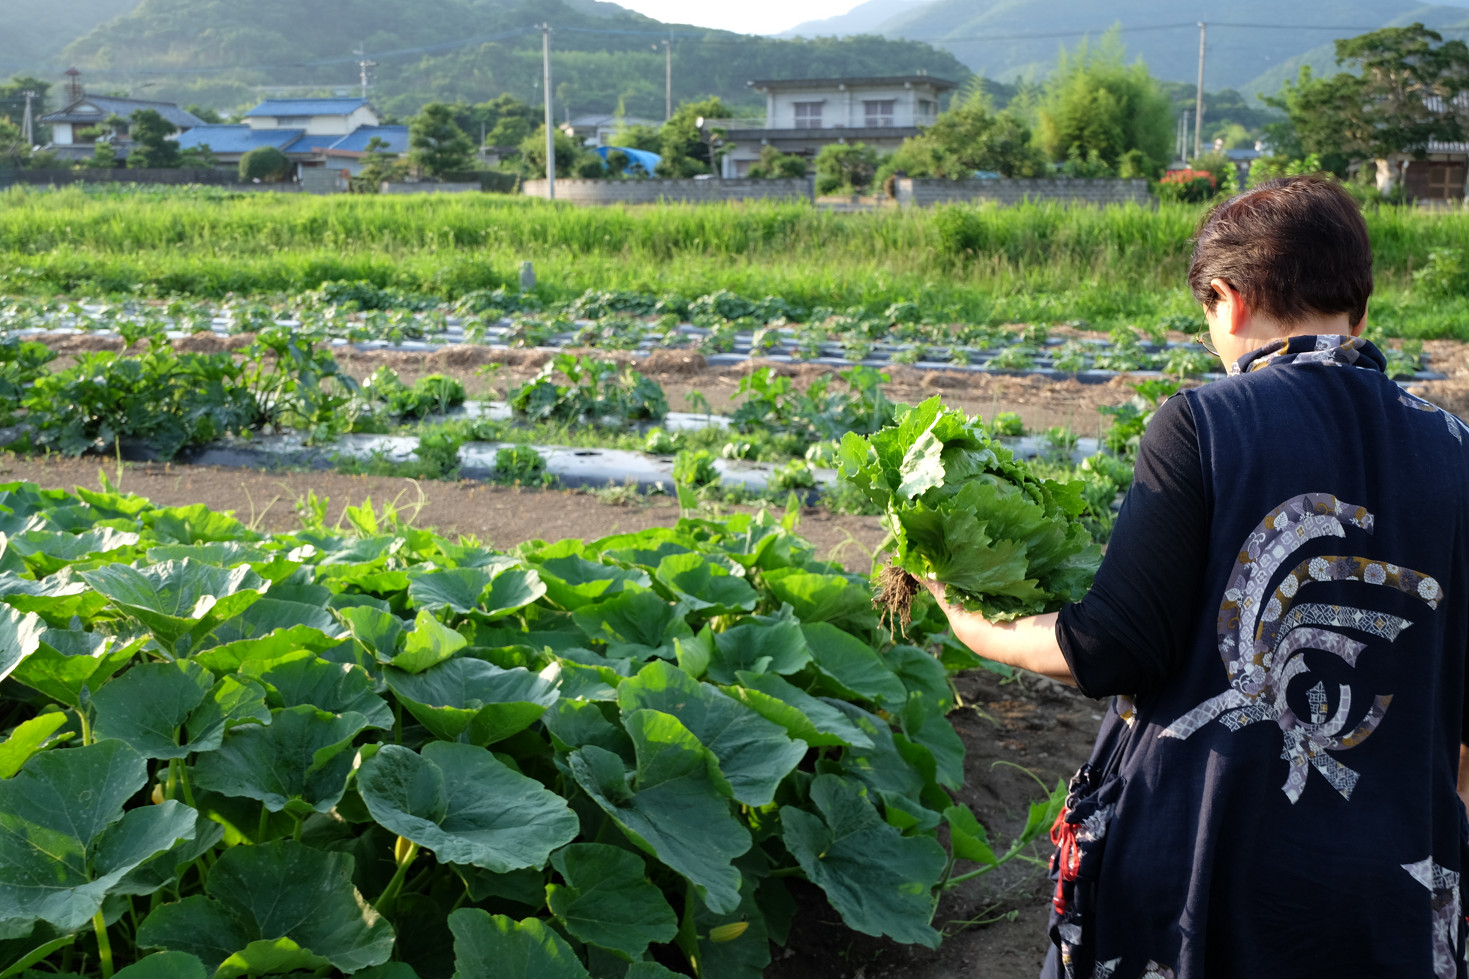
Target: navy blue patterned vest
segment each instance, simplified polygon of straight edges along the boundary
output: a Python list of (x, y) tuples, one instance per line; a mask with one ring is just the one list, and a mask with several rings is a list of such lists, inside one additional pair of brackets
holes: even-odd
[(1168, 683), (1134, 702), (1121, 698), (1110, 712), (1068, 818), (1079, 875), (1052, 927), (1062, 951), (1052, 956), (1046, 974), (1104, 979), (1234, 977), (1464, 977), (1465, 920), (1459, 891), (1467, 827), (1455, 789), (1464, 713), (1466, 651), (1469, 645), (1469, 432), (1457, 418), (1407, 394), (1382, 372), (1382, 356), (1370, 343), (1346, 337), (1296, 337), (1248, 355), (1224, 379), (1185, 393), (1197, 427), (1210, 531), (1207, 561), (1192, 649)]

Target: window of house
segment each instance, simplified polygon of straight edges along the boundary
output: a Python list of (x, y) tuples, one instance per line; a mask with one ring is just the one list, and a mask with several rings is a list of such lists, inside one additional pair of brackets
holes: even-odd
[(894, 123), (894, 116), (895, 100), (867, 100), (863, 102), (864, 109), (865, 125), (870, 128), (879, 128), (892, 127)]
[(822, 102), (795, 102), (794, 106), (795, 112), (795, 123), (797, 128), (821, 128)]
[(921, 118), (930, 120), (936, 117), (938, 107), (936, 102), (932, 100), (919, 100), (918, 105), (918, 111)]

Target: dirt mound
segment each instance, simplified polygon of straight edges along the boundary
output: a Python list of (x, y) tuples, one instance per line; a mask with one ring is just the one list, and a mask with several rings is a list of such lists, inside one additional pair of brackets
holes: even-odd
[(638, 369), (644, 374), (655, 375), (688, 376), (698, 374), (707, 369), (706, 357), (696, 351), (673, 349), (657, 349), (648, 354), (638, 365)]

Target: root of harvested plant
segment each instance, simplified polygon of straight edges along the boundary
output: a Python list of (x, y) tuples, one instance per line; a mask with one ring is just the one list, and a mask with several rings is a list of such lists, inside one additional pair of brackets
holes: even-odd
[(911, 622), (911, 609), (913, 601), (921, 586), (914, 576), (893, 564), (889, 564), (880, 571), (878, 577), (879, 592), (872, 604), (881, 612), (881, 618), (887, 622), (890, 632), (906, 634), (906, 630)]

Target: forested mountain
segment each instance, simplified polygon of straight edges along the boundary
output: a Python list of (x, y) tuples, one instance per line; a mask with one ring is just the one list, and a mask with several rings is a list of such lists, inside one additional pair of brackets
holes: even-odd
[[(745, 84), (754, 78), (927, 73), (961, 82), (970, 74), (954, 56), (922, 43), (878, 38), (783, 40), (666, 24), (598, 0), (252, 0), (132, 0), (133, 10), (108, 23), (69, 21), (85, 29), (60, 55), (13, 66), (12, 71), (50, 79), (71, 63), (83, 70), (83, 81), (93, 91), (124, 91), (138, 97), (194, 103), (226, 111), (252, 105), (264, 94), (349, 94), (358, 92), (360, 48), (376, 65), (370, 69), (370, 97), (381, 110), (405, 117), (428, 101), (484, 102), (506, 92), (537, 106), (542, 103), (541, 22), (551, 23), (554, 107), (557, 117), (615, 110), (620, 102), (627, 113), (662, 120), (664, 107), (664, 39), (672, 36), (674, 102), (717, 94), (734, 107), (759, 113), (765, 102)], [(2, 0), (7, 7), (56, 10), (44, 0)]]
[(1448, 0), (1449, 6), (1424, 5), (1418, 0), (1297, 0), (1283, 9), (1277, 0), (1122, 0), (941, 0), (898, 6), (898, 0), (871, 0), (846, 16), (800, 25), (803, 36), (842, 34), (854, 30), (852, 17), (893, 7), (895, 11), (875, 24), (864, 22), (857, 30), (934, 43), (954, 53), (976, 74), (1003, 80), (1046, 73), (1054, 65), (1059, 48), (1076, 44), (1075, 31), (1101, 32), (1118, 25), (1129, 56), (1142, 58), (1156, 77), (1191, 82), (1196, 79), (1200, 20), (1209, 23), (1204, 89), (1236, 88), (1251, 96), (1262, 90), (1273, 92), (1304, 58), (1333, 67), (1331, 40), (1398, 23), (1461, 24), (1469, 20), (1469, 0)]
[(138, 0), (70, 0), (62, 9), (53, 3), (36, 0), (5, 0), (0, 6), (0, 79), (19, 74), (37, 74), (38, 69), (55, 64), (65, 46), (98, 25), (127, 13), (137, 6)]

